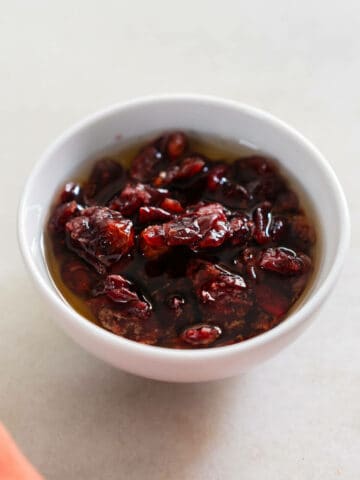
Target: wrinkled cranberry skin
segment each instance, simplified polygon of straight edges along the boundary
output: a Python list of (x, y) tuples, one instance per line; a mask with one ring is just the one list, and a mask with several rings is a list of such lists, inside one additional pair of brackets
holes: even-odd
[(139, 219), (140, 223), (147, 223), (159, 221), (168, 221), (172, 216), (170, 213), (163, 209), (159, 207), (141, 207), (139, 210)]
[(187, 139), (184, 133), (182, 132), (175, 132), (171, 134), (170, 133), (169, 138), (167, 144), (166, 149), (168, 156), (172, 159), (176, 159), (184, 154), (186, 150), (188, 144)]
[(152, 180), (156, 174), (159, 167), (162, 159), (162, 155), (156, 148), (152, 146), (148, 146), (143, 149), (135, 158), (132, 163), (130, 171), (131, 177), (135, 180), (142, 182), (148, 182)]
[(259, 263), (260, 267), (265, 270), (275, 272), (284, 275), (289, 276), (302, 274), (309, 270), (311, 262), (310, 258), (303, 254), (298, 255), (294, 252), (290, 250), (281, 248), (270, 248), (263, 251)]
[(204, 346), (208, 346), (214, 343), (220, 336), (222, 332), (220, 327), (214, 325), (200, 324), (198, 325), (194, 325), (187, 328), (183, 331), (181, 335), (181, 339), (192, 346), (197, 346), (195, 347)]
[(69, 182), (70, 183), (66, 183), (60, 195), (60, 203), (65, 203), (69, 202), (74, 201), (81, 204), (83, 203), (83, 194), (82, 189), (79, 183)]
[(258, 284), (255, 288), (256, 299), (260, 307), (266, 312), (272, 315), (276, 318), (281, 318), (289, 309), (291, 305), (291, 299), (282, 293), (271, 286), (266, 284)]
[(304, 290), (312, 272), (312, 248), (316, 240), (315, 231), (300, 204), (298, 197), (280, 173), (276, 163), (260, 155), (237, 159), (211, 160), (203, 152), (192, 149), (192, 142), (183, 131), (166, 132), (142, 147), (132, 160), (130, 167), (125, 169), (111, 157), (102, 158), (95, 164), (86, 183), (68, 182), (59, 194), (48, 223), (49, 237), (63, 282), (86, 306), (92, 320), (113, 333), (141, 343), (172, 348), (210, 348), (233, 344), (267, 331), (280, 323)]
[(270, 160), (262, 156), (257, 155), (244, 158), (240, 159), (234, 162), (233, 167), (235, 173), (235, 177), (237, 181), (247, 183), (258, 179), (275, 173), (275, 169), (273, 165)]
[(253, 304), (252, 295), (243, 277), (239, 275), (234, 274), (208, 262), (200, 260), (195, 260), (189, 263), (188, 272), (188, 276), (192, 280), (197, 297), (205, 313), (205, 318), (213, 320), (220, 325), (227, 319), (244, 317)]
[(126, 303), (139, 300), (138, 295), (133, 291), (131, 291), (131, 282), (119, 275), (107, 275), (104, 285), (104, 292), (109, 298), (115, 302), (120, 303)]
[(51, 217), (49, 221), (49, 229), (52, 234), (58, 234), (64, 232), (66, 223), (72, 218), (80, 214), (81, 208), (75, 201), (71, 201), (67, 203), (61, 204), (56, 208)]
[(229, 170), (229, 166), (227, 165), (216, 165), (210, 169), (207, 180), (207, 187), (210, 191), (214, 191), (220, 187), (222, 185), (223, 185), (228, 182), (227, 178), (227, 174)]
[(210, 200), (219, 202), (230, 208), (245, 208), (249, 206), (251, 199), (246, 187), (233, 181), (231, 171), (229, 165), (215, 165), (214, 167), (210, 168), (207, 179), (207, 196)]
[(89, 301), (90, 308), (96, 318), (103, 327), (116, 335), (120, 335), (138, 342), (146, 344), (155, 344), (158, 340), (160, 333), (156, 324), (151, 318), (151, 306), (145, 301), (138, 299), (133, 301), (123, 302), (115, 302), (106, 295), (102, 295)]
[(154, 181), (154, 185), (158, 187), (161, 186), (166, 186), (174, 182), (177, 182), (185, 179), (189, 179), (195, 176), (200, 173), (205, 165), (205, 161), (199, 156), (193, 156), (184, 158), (180, 164), (171, 165), (167, 170), (162, 170)]
[(134, 244), (134, 234), (133, 225), (131, 221), (122, 217), (118, 212), (109, 209), (105, 207), (91, 207), (82, 211), (82, 214), (70, 220), (66, 223), (66, 235), (68, 247), (89, 263), (101, 274), (106, 273), (106, 267), (119, 260), (130, 251)]
[(116, 193), (116, 192), (122, 185), (124, 181), (124, 169), (120, 164), (109, 158), (104, 158), (96, 162), (90, 175), (89, 180), (84, 187), (84, 196), (87, 204), (91, 205), (94, 204), (103, 204)]
[(120, 194), (112, 199), (112, 200), (109, 204), (109, 208), (120, 212), (126, 216), (131, 216), (135, 214), (141, 206), (160, 203), (165, 198), (168, 193), (167, 189), (157, 189), (141, 183), (137, 183), (136, 185), (131, 184), (127, 184)]
[(161, 202), (160, 207), (172, 213), (183, 213), (184, 209), (179, 201), (168, 197), (167, 197)]
[(185, 245), (194, 250), (205, 248), (213, 248), (220, 245), (225, 241), (228, 231), (225, 214), (221, 205), (217, 204), (210, 204), (205, 206), (201, 206), (191, 213), (180, 215), (175, 219), (160, 226), (157, 225), (149, 227), (142, 232), (142, 238), (146, 244), (153, 245), (153, 241), (154, 237), (159, 240), (157, 246), (166, 246), (171, 247)]
[(231, 240), (232, 245), (245, 245), (251, 238), (253, 234), (254, 230), (254, 223), (245, 215), (238, 215), (230, 220), (229, 225), (229, 235), (228, 235)]

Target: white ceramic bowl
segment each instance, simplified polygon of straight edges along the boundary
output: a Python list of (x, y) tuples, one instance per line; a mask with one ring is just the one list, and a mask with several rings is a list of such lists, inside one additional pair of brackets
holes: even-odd
[[(271, 357), (291, 342), (313, 321), (316, 312), (332, 288), (338, 276), (348, 244), (350, 231), (348, 211), (343, 192), (335, 175), (327, 162), (311, 143), (283, 122), (264, 112), (232, 101), (196, 95), (169, 95), (144, 98), (112, 106), (87, 118), (65, 132), (48, 148), (28, 179), (19, 209), (19, 241), (26, 264), (53, 318), (76, 342), (91, 353), (116, 367), (141, 376), (167, 381), (184, 382), (206, 381), (228, 377), (245, 371)], [(259, 336), (234, 345), (212, 349), (178, 350), (140, 344), (115, 335), (95, 325), (78, 314), (60, 297), (47, 272), (42, 247), (42, 237), (46, 218), (55, 193), (64, 182), (72, 178), (72, 173), (84, 160), (95, 155), (99, 150), (116, 145), (120, 146), (122, 141), (173, 128), (189, 130), (222, 137), (251, 144), (279, 160), (285, 171), (295, 178), (312, 203), (321, 239), (320, 256), (315, 278), (303, 302), (277, 327)]]

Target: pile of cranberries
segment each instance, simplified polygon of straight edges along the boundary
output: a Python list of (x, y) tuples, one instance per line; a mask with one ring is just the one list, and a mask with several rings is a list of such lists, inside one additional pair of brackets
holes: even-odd
[(261, 156), (252, 156), (229, 162), (211, 160), (191, 149), (191, 140), (182, 132), (169, 132), (142, 147), (127, 170), (110, 157), (100, 159), (95, 165), (87, 181), (82, 184), (70, 182), (65, 185), (50, 216), (48, 230), (52, 252), (56, 259), (64, 283), (87, 307), (92, 319), (115, 334), (143, 343), (176, 348), (201, 348), (232, 344), (262, 333), (279, 324), (306, 286), (312, 271), (311, 251), (315, 241), (314, 229), (300, 206), (297, 196), (272, 162)]

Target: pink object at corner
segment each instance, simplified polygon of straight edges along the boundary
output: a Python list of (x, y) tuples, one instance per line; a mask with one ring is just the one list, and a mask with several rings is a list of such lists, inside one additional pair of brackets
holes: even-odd
[(3, 480), (45, 480), (32, 466), (20, 451), (14, 441), (1, 423), (0, 424), (0, 479)]

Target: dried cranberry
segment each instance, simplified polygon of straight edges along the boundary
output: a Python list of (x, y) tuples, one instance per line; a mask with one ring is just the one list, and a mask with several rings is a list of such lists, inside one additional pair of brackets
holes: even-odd
[(267, 284), (260, 284), (255, 286), (255, 290), (256, 298), (259, 305), (264, 311), (276, 317), (281, 317), (289, 310), (291, 303), (291, 299), (284, 295), (283, 293)]
[(170, 219), (171, 219), (172, 215), (167, 211), (161, 208), (157, 207), (140, 207), (139, 212), (139, 219), (140, 223), (148, 223), (158, 221), (166, 221)]
[(193, 177), (199, 173), (200, 173), (204, 166), (205, 162), (202, 157), (195, 155), (190, 157), (185, 158), (180, 164), (176, 165), (172, 165), (166, 170), (161, 171), (157, 177), (154, 181), (154, 185), (159, 186), (168, 185), (173, 182)]
[(235, 172), (235, 177), (238, 182), (250, 182), (264, 176), (270, 175), (275, 173), (276, 169), (269, 159), (259, 155), (255, 155), (257, 156), (253, 156), (239, 159), (234, 162), (233, 168)]
[(112, 200), (109, 204), (110, 209), (119, 211), (124, 215), (129, 216), (133, 215), (141, 206), (159, 203), (163, 199), (164, 199), (169, 192), (165, 189), (157, 189), (141, 183), (137, 183), (136, 185), (131, 184), (127, 184), (120, 194), (114, 198)]
[(288, 227), (287, 220), (283, 217), (277, 216), (272, 218), (272, 220), (270, 230), (270, 236), (272, 241), (274, 242), (278, 242), (283, 238), (287, 231)]
[(153, 245), (153, 240), (155, 237), (158, 241), (156, 246), (176, 246), (185, 245), (194, 250), (201, 248), (211, 248), (219, 246), (225, 241), (228, 230), (226, 219), (222, 206), (218, 204), (211, 204), (199, 207), (196, 211), (178, 216), (173, 220), (162, 225), (161, 227), (156, 225), (149, 227), (142, 232), (142, 238), (146, 244)]
[(259, 263), (259, 265), (262, 269), (278, 273), (282, 275), (299, 275), (309, 270), (311, 263), (310, 258), (303, 254), (298, 255), (293, 251), (286, 248), (267, 248), (262, 254)]
[(251, 199), (250, 195), (245, 186), (232, 180), (231, 181), (230, 168), (228, 165), (216, 165), (210, 169), (207, 178), (207, 191), (208, 189), (207, 197), (212, 200), (220, 202), (230, 208), (247, 208)]
[(160, 205), (160, 207), (172, 213), (182, 213), (184, 210), (180, 202), (177, 200), (170, 198), (166, 197), (162, 202)]
[(157, 323), (151, 317), (151, 306), (146, 302), (141, 300), (131, 301), (124, 303), (116, 303), (112, 301), (105, 296), (95, 298), (90, 301), (90, 307), (95, 316), (102, 326), (116, 335), (120, 335), (141, 343), (150, 344), (155, 344), (158, 340), (160, 333)]
[(169, 251), (169, 247), (166, 245), (164, 232), (163, 225), (155, 225), (146, 228), (141, 232), (140, 241), (140, 246), (143, 253), (146, 258), (150, 260), (155, 260)]
[(220, 327), (215, 325), (199, 324), (188, 327), (184, 330), (181, 335), (181, 339), (185, 342), (193, 346), (208, 346), (214, 343), (220, 336), (222, 332)]
[(131, 177), (135, 180), (142, 182), (148, 182), (152, 180), (156, 175), (157, 171), (160, 167), (162, 158), (162, 154), (153, 146), (146, 146), (134, 159), (130, 171)]
[(60, 195), (60, 201), (61, 203), (65, 203), (73, 201), (73, 200), (81, 204), (83, 201), (83, 194), (82, 189), (79, 183), (69, 182), (67, 183), (66, 183)]
[(51, 234), (59, 233), (63, 233), (65, 229), (65, 224), (72, 218), (80, 214), (81, 210), (82, 210), (80, 206), (74, 201), (72, 201), (67, 203), (59, 205), (54, 211), (49, 221), (49, 230)]
[(251, 307), (253, 303), (250, 291), (243, 277), (232, 273), (217, 265), (214, 265), (208, 262), (199, 260), (195, 260), (189, 263), (188, 274), (193, 282), (196, 293), (201, 305), (204, 307), (207, 318), (215, 319), (221, 322), (225, 321), (227, 317), (243, 317)]
[(82, 211), (81, 215), (77, 216), (66, 223), (66, 227), (67, 243), (68, 247), (93, 266), (101, 274), (105, 273), (107, 267), (121, 259), (121, 257), (128, 253), (134, 244), (134, 233), (133, 226), (131, 221), (122, 217), (120, 213), (113, 211), (106, 207), (91, 207)]
[(274, 201), (281, 190), (283, 190), (285, 186), (283, 180), (277, 175), (266, 175), (255, 180), (247, 184), (247, 189), (250, 195), (258, 201), (266, 200), (270, 201)]
[(188, 178), (192, 177), (201, 172), (205, 164), (204, 160), (201, 156), (197, 155), (186, 157), (180, 165), (179, 171), (177, 175), (177, 179), (181, 179)]
[(179, 157), (184, 154), (187, 147), (187, 139), (184, 133), (182, 132), (175, 132), (171, 134), (170, 133), (167, 143), (166, 149), (167, 153), (171, 159), (175, 159)]
[(229, 170), (229, 166), (227, 165), (219, 164), (221, 165), (216, 165), (209, 170), (207, 181), (207, 187), (210, 191), (214, 191), (222, 185), (223, 185), (228, 182), (228, 180), (226, 176)]
[(124, 181), (125, 175), (124, 169), (120, 164), (109, 158), (104, 158), (95, 163), (89, 178), (89, 180), (85, 185), (84, 190), (84, 194), (87, 204), (103, 204), (117, 192), (121, 187)]
[(229, 237), (233, 245), (243, 245), (249, 241), (253, 233), (254, 227), (254, 223), (245, 215), (238, 215), (230, 220), (229, 225)]
[(107, 275), (104, 286), (104, 293), (112, 300), (119, 303), (127, 303), (133, 301), (138, 301), (139, 299), (138, 295), (133, 291), (131, 291), (132, 285), (128, 280), (119, 275), (111, 275)]
[(228, 231), (227, 220), (222, 205), (214, 203), (200, 207), (194, 213), (195, 217), (192, 218), (198, 225), (200, 230), (201, 240), (199, 241), (197, 246), (193, 246), (192, 248), (212, 248), (220, 246), (226, 238)]

